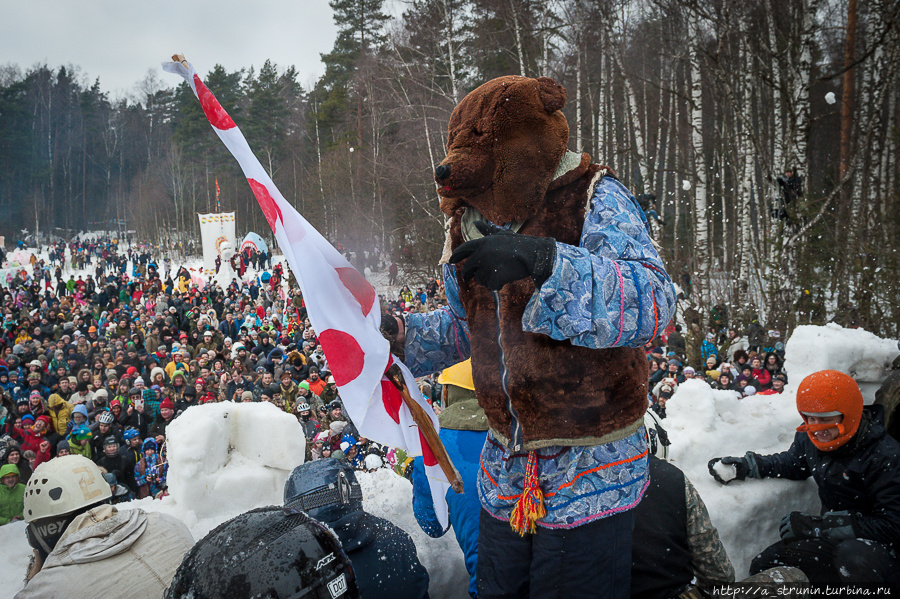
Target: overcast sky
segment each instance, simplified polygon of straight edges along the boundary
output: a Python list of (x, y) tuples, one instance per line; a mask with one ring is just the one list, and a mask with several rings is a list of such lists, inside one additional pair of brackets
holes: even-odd
[(306, 88), (324, 71), (319, 55), (331, 50), (337, 32), (327, 0), (184, 0), (180, 2), (169, 0), (0, 0), (0, 64), (15, 63), (23, 70), (37, 63), (45, 63), (53, 69), (69, 64), (77, 65), (92, 83), (99, 76), (102, 89), (116, 98), (131, 94), (137, 82), (145, 78), (149, 69), (154, 69), (161, 81), (174, 87), (181, 78), (161, 71), (160, 64), (174, 53), (183, 53), (203, 76), (218, 62), (230, 71), (253, 65), (258, 68), (268, 57), (282, 69), (292, 63), (297, 69), (300, 83)]

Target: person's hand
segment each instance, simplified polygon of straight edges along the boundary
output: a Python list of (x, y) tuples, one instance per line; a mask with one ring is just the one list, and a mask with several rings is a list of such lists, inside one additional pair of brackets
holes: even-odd
[(500, 290), (506, 284), (531, 276), (539, 288), (551, 274), (556, 250), (555, 239), (517, 234), (485, 221), (476, 221), (475, 226), (485, 237), (463, 243), (451, 255), (449, 262), (453, 264), (466, 260), (461, 273), (464, 281), (468, 282), (473, 278), (480, 284), (494, 291)]
[(165, 437), (162, 435), (156, 435), (155, 439), (159, 448), (163, 443), (165, 441)]
[(43, 453), (47, 452), (50, 448), (50, 442), (45, 440), (40, 443), (39, 448), (40, 452)]
[(782, 518), (779, 528), (780, 535), (785, 544), (807, 539), (820, 538), (826, 538), (837, 541), (851, 539), (856, 537), (853, 528), (853, 518), (849, 512), (829, 512), (822, 516), (815, 516), (800, 512), (791, 512)]
[(133, 405), (129, 404), (126, 411), (127, 415), (129, 415), (130, 416), (132, 414), (134, 410)]
[[(746, 458), (734, 457), (724, 457), (720, 458), (713, 458), (708, 463), (708, 468), (711, 475), (719, 482), (723, 484), (727, 484), (734, 480), (745, 480), (750, 472), (750, 466)], [(735, 477), (732, 479), (724, 480), (717, 471), (715, 467), (719, 461), (724, 465), (735, 466)]]

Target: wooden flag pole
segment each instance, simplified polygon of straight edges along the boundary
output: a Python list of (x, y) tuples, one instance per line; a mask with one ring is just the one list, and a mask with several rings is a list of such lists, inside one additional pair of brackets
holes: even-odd
[(453, 464), (430, 418), (420, 404), (412, 398), (403, 378), (402, 370), (395, 363), (387, 371), (388, 376), (400, 393), (411, 413), (414, 420), (452, 487), (458, 493), (463, 494), (463, 482), (457, 470)]

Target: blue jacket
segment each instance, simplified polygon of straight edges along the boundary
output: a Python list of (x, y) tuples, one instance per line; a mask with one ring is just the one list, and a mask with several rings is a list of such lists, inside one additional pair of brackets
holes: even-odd
[[(459, 472), (464, 486), (464, 494), (458, 494), (452, 488), (447, 491), (446, 497), (449, 509), (449, 519), (460, 547), (463, 551), (466, 568), (470, 576), (469, 593), (473, 598), (477, 596), (476, 575), (480, 505), (477, 489), (477, 483), (480, 455), (486, 436), (486, 431), (457, 430), (442, 428), (439, 434), (452, 462)], [(438, 523), (422, 456), (414, 459), (412, 476), (413, 488), (413, 504), (414, 514), (419, 525), (425, 533), (434, 538), (442, 537), (447, 532)]]

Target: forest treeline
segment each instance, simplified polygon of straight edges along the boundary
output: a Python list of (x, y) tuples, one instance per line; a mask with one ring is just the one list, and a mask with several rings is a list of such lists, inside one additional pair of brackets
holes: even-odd
[[(782, 329), (835, 315), (883, 334), (897, 334), (900, 323), (898, 288), (900, 201), (898, 178), (898, 6), (892, 0), (541, 0), (408, 0), (401, 18), (388, 18), (381, 0), (331, 0), (339, 33), (331, 52), (322, 56), (326, 71), (310, 90), (300, 85), (295, 67), (269, 63), (232, 72), (213, 65), (204, 81), (229, 111), (285, 196), (333, 242), (421, 266), (433, 266), (441, 252), (444, 222), (433, 185), (433, 167), (443, 158), (447, 123), (452, 109), (467, 92), (488, 79), (506, 74), (553, 77), (567, 88), (571, 146), (610, 166), (660, 220), (650, 219), (672, 277), (702, 312), (722, 303), (736, 319), (757, 314), (769, 327)], [(236, 210), (240, 230), (269, 233), (240, 170), (210, 129), (188, 87), (155, 69), (127, 97), (114, 99), (77, 66), (0, 67), (0, 230), (13, 240), (22, 229), (60, 235), (88, 229), (134, 229), (139, 237), (167, 245), (197, 234), (197, 213), (216, 209), (215, 180), (220, 184), (223, 210)], [(787, 169), (795, 178), (785, 188)]]

